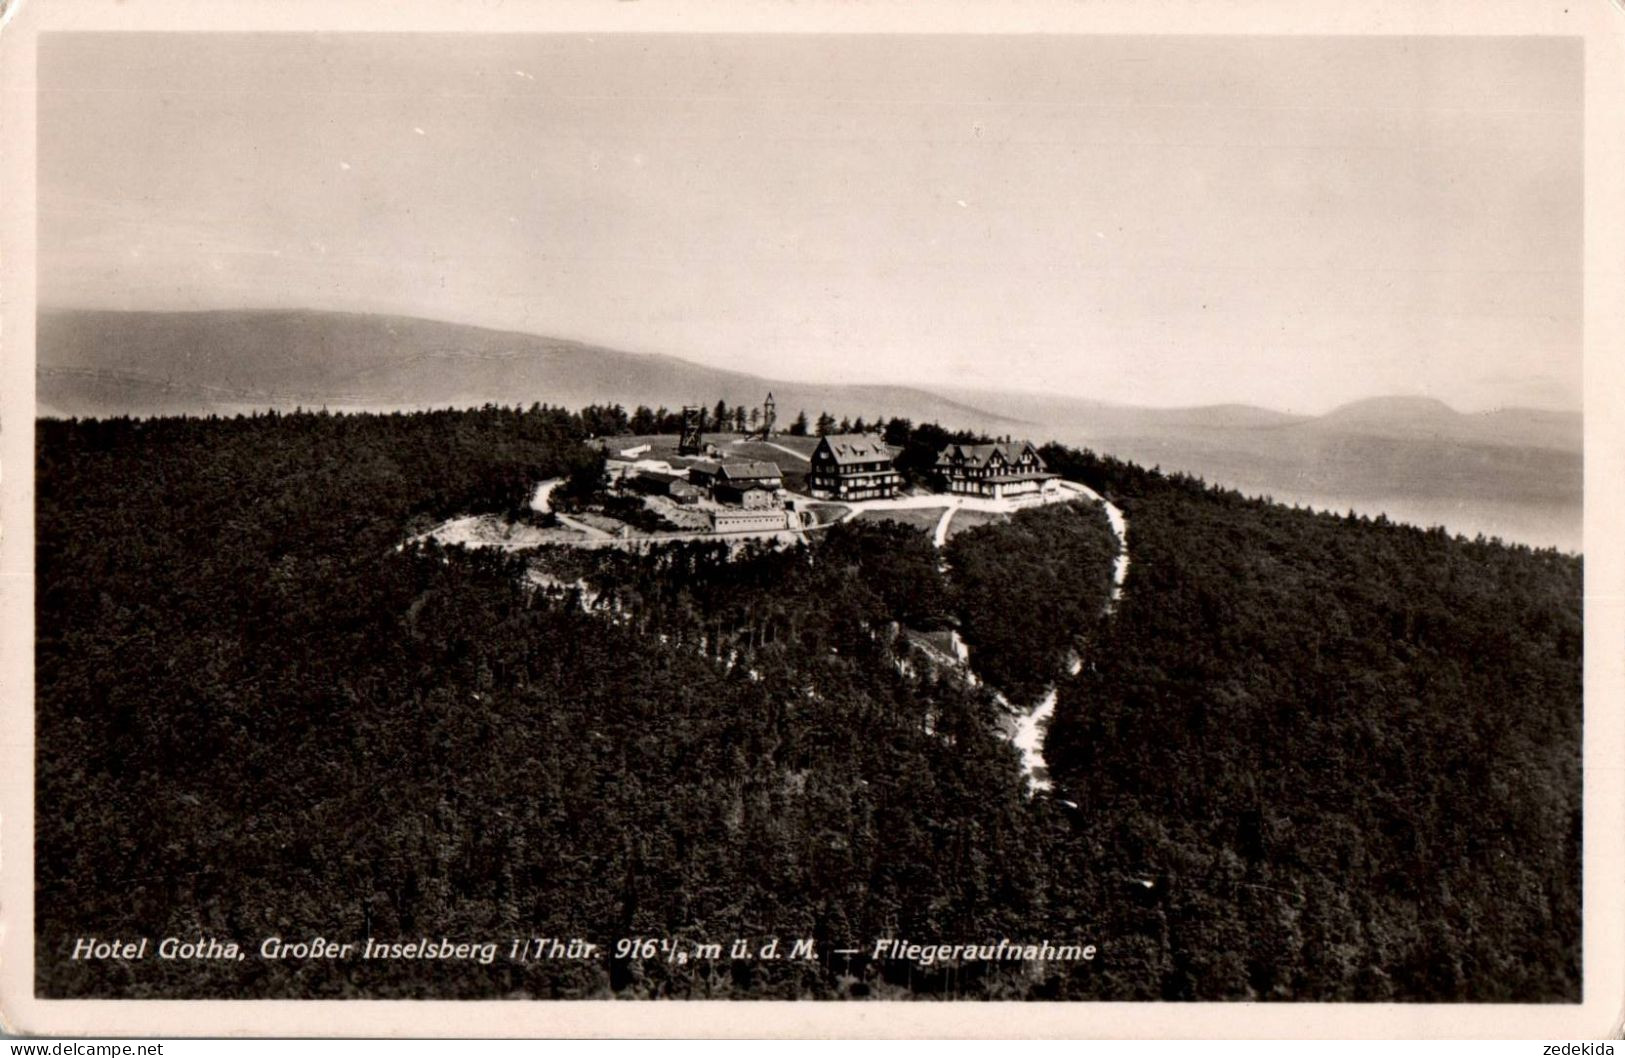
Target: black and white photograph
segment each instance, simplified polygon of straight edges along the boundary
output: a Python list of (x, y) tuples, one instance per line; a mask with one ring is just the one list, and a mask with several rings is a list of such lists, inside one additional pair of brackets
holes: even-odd
[(1588, 876), (1589, 574), (1593, 494), (1588, 489), (1587, 155), (1587, 38), (1556, 33), (1100, 33), (841, 29), (787, 33), (551, 26), (536, 8), (525, 31), (50, 29), (33, 38), (30, 348), (34, 422), (7, 417), (32, 505), (27, 698), (31, 840), (28, 917), (6, 904), (6, 929), (28, 934), (29, 1001), (358, 1000), (616, 1002), (620, 1011), (703, 1002), (1034, 1008), (1356, 1005), (1561, 1008), (1601, 999), (1587, 970), (1586, 915), (1618, 904)]

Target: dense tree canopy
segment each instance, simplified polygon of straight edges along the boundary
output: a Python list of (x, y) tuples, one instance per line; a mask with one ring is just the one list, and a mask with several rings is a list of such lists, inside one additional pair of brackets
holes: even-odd
[(1099, 505), (1077, 502), (1019, 511), (1009, 523), (984, 525), (953, 537), (947, 549), (964, 636), (971, 650), (971, 663), (981, 677), (1018, 704), (1031, 705), (1064, 674), (1069, 660), (1092, 637), (1108, 598), (1117, 543)]

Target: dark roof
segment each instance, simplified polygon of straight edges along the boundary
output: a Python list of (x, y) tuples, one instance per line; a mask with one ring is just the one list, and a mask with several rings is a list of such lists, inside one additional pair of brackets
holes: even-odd
[(894, 452), (884, 442), (870, 436), (861, 434), (837, 434), (822, 437), (819, 448), (827, 446), (837, 463), (842, 465), (883, 461), (891, 461)]
[(1006, 462), (1016, 462), (1028, 449), (1032, 450), (1041, 469), (1045, 465), (1035, 446), (1029, 441), (1018, 441), (983, 444), (951, 444), (944, 447), (938, 455), (938, 466), (947, 463), (956, 450), (962, 454), (967, 463), (974, 466), (986, 463), (997, 450)]
[(782, 473), (778, 465), (771, 461), (738, 461), (724, 463), (721, 468), (723, 476), (730, 480), (754, 480), (768, 478), (782, 478)]

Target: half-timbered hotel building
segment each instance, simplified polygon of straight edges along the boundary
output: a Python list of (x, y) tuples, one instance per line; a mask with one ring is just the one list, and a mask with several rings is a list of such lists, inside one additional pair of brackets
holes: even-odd
[(860, 434), (841, 434), (822, 437), (811, 457), (811, 465), (807, 478), (808, 490), (813, 497), (847, 500), (860, 500), (895, 497), (901, 484), (901, 477), (894, 466), (892, 449), (877, 438)]
[(1049, 471), (1030, 441), (985, 444), (950, 444), (940, 452), (934, 467), (943, 489), (949, 493), (999, 499), (1040, 494), (1047, 484), (1060, 476)]

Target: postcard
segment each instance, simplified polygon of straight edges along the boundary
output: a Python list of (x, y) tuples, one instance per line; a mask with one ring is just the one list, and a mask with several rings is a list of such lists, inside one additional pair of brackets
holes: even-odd
[(1625, 78), (1619, 12), (1606, 3), (1144, 4), (614, 3), (301, 6), (32, 0), (1, 28), (3, 448), (0, 1004), (8, 1031), (56, 1035), (1603, 1036), (1625, 1008), (1621, 605), (1625, 605), (1620, 280)]

